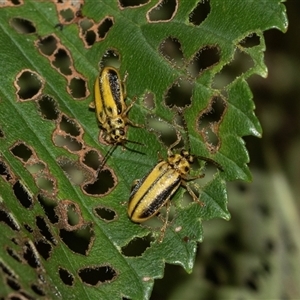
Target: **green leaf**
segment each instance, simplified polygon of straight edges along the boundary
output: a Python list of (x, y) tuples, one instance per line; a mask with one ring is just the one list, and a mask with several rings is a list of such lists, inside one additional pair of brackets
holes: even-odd
[[(213, 0), (197, 5), (197, 1), (141, 2), (140, 6), (125, 7), (125, 1), (108, 1), (86, 1), (82, 8), (61, 3), (30, 1), (23, 3), (4, 2), (0, 8), (1, 25), (0, 96), (0, 218), (1, 233), (0, 264), (2, 280), (0, 297), (21, 293), (27, 297), (113, 299), (149, 299), (155, 279), (163, 277), (165, 263), (182, 265), (188, 273), (192, 271), (198, 242), (203, 240), (202, 221), (217, 218), (230, 219), (227, 207), (226, 181), (240, 179), (248, 181), (252, 178), (247, 165), (249, 158), (242, 137), (249, 135), (260, 137), (262, 130), (255, 115), (251, 92), (246, 81), (253, 74), (268, 75), (262, 58), (265, 48), (263, 32), (273, 27), (285, 32), (287, 23), (284, 4), (277, 0), (257, 1)], [(197, 156), (209, 157), (223, 167), (221, 172), (211, 163), (200, 171), (207, 174), (206, 179), (186, 183), (191, 187), (195, 187), (204, 206), (183, 199), (184, 188), (180, 188), (172, 201), (172, 218), (160, 244), (159, 240), (161, 223), (158, 217), (153, 218), (156, 228), (135, 224), (129, 220), (126, 210), (132, 182), (146, 175), (158, 160), (157, 152), (166, 160), (168, 145), (173, 144), (176, 133), (184, 140), (184, 147)], [(99, 128), (94, 114), (87, 108), (93, 99), (93, 84), (99, 72), (99, 63), (110, 48), (118, 55), (122, 79), (126, 72), (127, 105), (137, 96), (137, 100), (129, 114), (129, 119), (139, 124), (145, 124), (145, 128), (128, 127), (128, 140), (139, 142), (146, 146), (128, 142), (125, 149), (118, 147), (109, 155), (105, 167), (99, 171), (103, 159), (111, 148), (99, 142)], [(188, 133), (175, 121), (180, 109), (188, 126)], [(207, 5), (211, 11), (203, 18), (201, 14)], [(199, 168), (191, 172), (191, 176), (199, 174)], [(149, 107), (146, 98), (154, 101)], [(54, 27), (59, 21), (63, 27)]]

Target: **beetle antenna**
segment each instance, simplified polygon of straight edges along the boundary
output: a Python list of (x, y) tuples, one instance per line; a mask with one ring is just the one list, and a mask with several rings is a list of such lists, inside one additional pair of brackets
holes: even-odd
[[(106, 163), (110, 155), (112, 155), (112, 154), (116, 148), (117, 148), (118, 144), (114, 144), (116, 145), (113, 145), (105, 155), (102, 161), (100, 166), (99, 171), (101, 171)], [(123, 141), (126, 142), (140, 145), (145, 146), (145, 144), (135, 141), (129, 140), (128, 141), (127, 139)], [(126, 149), (128, 148), (126, 147), (125, 147)]]
[(130, 140), (124, 139), (125, 142), (136, 144), (143, 146), (145, 146), (145, 144), (140, 142)]
[(197, 158), (203, 161), (211, 163), (217, 167), (220, 171), (224, 171), (223, 167), (218, 163), (214, 160), (210, 158), (202, 156), (194, 156)]
[(113, 145), (105, 155), (103, 159), (99, 168), (99, 173), (104, 167), (104, 166), (106, 163), (110, 155), (112, 155), (112, 154), (116, 148), (117, 146), (118, 145), (114, 145), (114, 147)]

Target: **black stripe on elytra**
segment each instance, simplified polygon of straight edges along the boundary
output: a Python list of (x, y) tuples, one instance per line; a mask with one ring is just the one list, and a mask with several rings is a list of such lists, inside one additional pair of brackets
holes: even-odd
[[(149, 176), (152, 172), (157, 166), (156, 164), (143, 178), (139, 180), (137, 184), (133, 187), (130, 195), (129, 202), (130, 202), (135, 195), (136, 193)], [(159, 175), (150, 186), (148, 190), (147, 189), (136, 204), (132, 212), (131, 216), (133, 215), (135, 211), (138, 206), (142, 202), (144, 198), (151, 189), (154, 185), (155, 187), (156, 182), (160, 180), (161, 177), (165, 175), (165, 172), (162, 172), (160, 176)], [(159, 164), (162, 162), (160, 161), (158, 164)], [(166, 171), (168, 170), (167, 168)]]
[(120, 81), (118, 75), (118, 73), (114, 70), (110, 69), (108, 72), (108, 79), (110, 88), (112, 92), (112, 95), (114, 99), (114, 101), (117, 107), (118, 114), (121, 114), (122, 110), (121, 97), (121, 90)]
[(139, 217), (142, 218), (146, 218), (156, 213), (157, 211), (163, 204), (166, 200), (167, 199), (171, 197), (180, 183), (181, 179), (179, 175), (178, 178), (170, 185), (166, 188), (161, 191), (153, 200), (150, 205), (148, 205)]

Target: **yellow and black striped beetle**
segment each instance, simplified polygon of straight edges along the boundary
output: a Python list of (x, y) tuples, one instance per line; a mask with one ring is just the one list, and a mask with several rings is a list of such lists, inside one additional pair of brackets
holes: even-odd
[(126, 139), (126, 125), (128, 124), (135, 127), (142, 127), (142, 126), (133, 122), (127, 117), (128, 113), (134, 104), (135, 100), (127, 107), (125, 103), (126, 93), (124, 82), (120, 78), (118, 70), (110, 66), (102, 67), (100, 74), (96, 79), (94, 87), (95, 99), (89, 106), (91, 109), (95, 109), (97, 119), (104, 132), (104, 139), (108, 144), (115, 145), (121, 144), (122, 146), (126, 142), (130, 142), (140, 144), (139, 142), (130, 141)]
[[(141, 223), (149, 219), (158, 213), (161, 208), (168, 203), (172, 196), (178, 189), (181, 185), (185, 187), (190, 195), (192, 196), (193, 200), (203, 206), (203, 204), (197, 197), (191, 188), (187, 184), (187, 182), (195, 179), (204, 177), (204, 173), (197, 176), (188, 176), (193, 162), (197, 159), (212, 163), (222, 170), (222, 167), (212, 159), (201, 156), (196, 156), (189, 153), (191, 151), (183, 150), (179, 153), (175, 154), (170, 150), (179, 143), (177, 142), (171, 145), (168, 151), (168, 157), (166, 161), (161, 159), (150, 171), (146, 176), (141, 179), (136, 181), (131, 192), (128, 205), (128, 217), (134, 222)], [(167, 223), (167, 219), (162, 229), (162, 233), (165, 230)]]

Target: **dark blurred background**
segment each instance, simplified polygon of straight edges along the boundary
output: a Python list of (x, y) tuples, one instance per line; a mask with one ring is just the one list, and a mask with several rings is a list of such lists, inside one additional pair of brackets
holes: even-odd
[(253, 93), (253, 97), (256, 107), (255, 111), (261, 123), (263, 130), (262, 138), (244, 137), (251, 161), (249, 165), (253, 176), (253, 183), (235, 182), (228, 184), (229, 202), (229, 210), (232, 216), (231, 221), (215, 220), (204, 223), (204, 242), (199, 246), (194, 271), (189, 275), (179, 266), (167, 266), (164, 278), (156, 281), (151, 299), (183, 299), (187, 300), (210, 299), (300, 299), (300, 224), (299, 220), (300, 168), (300, 117), (300, 25), (299, 21), (300, 11), (300, 0), (290, 0), (285, 3), (289, 22), (288, 32), (283, 33), (275, 28), (264, 33), (266, 43), (265, 62), (268, 68), (268, 77), (265, 79), (256, 75), (251, 77), (248, 81)]

